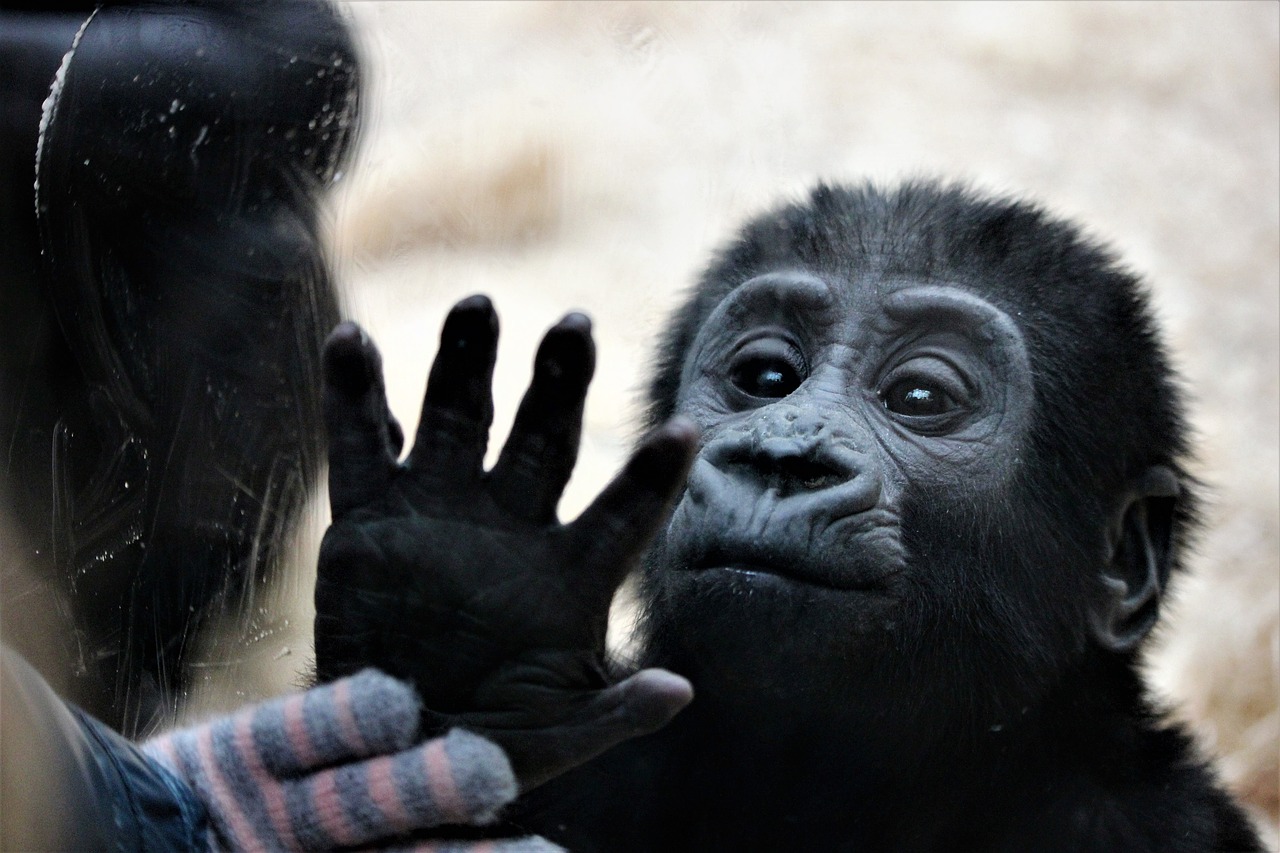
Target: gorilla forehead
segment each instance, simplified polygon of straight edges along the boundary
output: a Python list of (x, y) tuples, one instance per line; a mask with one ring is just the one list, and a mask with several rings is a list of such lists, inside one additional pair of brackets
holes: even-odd
[(1114, 311), (1115, 303), (1129, 298), (1137, 283), (1118, 269), (1112, 256), (1087, 240), (1074, 225), (1054, 219), (1027, 202), (982, 196), (964, 186), (911, 183), (887, 191), (868, 184), (857, 187), (817, 186), (803, 202), (786, 205), (751, 221), (736, 240), (720, 253), (702, 282), (704, 289), (716, 282), (707, 295), (717, 301), (752, 275), (785, 264), (799, 264), (850, 281), (903, 280), (956, 282), (1011, 311), (1032, 312), (1024, 321), (1032, 326), (1039, 311), (1065, 316), (1103, 316)]
[(962, 288), (992, 303), (1014, 319), (1024, 335), (1037, 384), (1033, 443), (1079, 478), (1112, 485), (1146, 465), (1177, 462), (1187, 449), (1179, 390), (1157, 337), (1141, 281), (1121, 267), (1114, 255), (1073, 226), (1024, 201), (982, 195), (965, 186), (913, 181), (891, 190), (867, 184), (850, 187), (819, 185), (804, 199), (758, 216), (718, 253), (663, 335), (649, 391), (648, 420), (655, 425), (674, 413), (683, 363), (701, 326), (727, 295), (763, 272), (800, 268), (852, 288), (883, 287), (893, 282), (936, 283)]

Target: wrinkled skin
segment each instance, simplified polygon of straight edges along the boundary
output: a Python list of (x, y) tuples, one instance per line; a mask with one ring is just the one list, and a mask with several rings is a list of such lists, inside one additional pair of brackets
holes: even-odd
[(357, 326), (343, 324), (325, 346), (325, 404), (331, 447), (330, 492), (334, 520), (322, 543), (316, 594), (317, 675), (323, 682), (355, 672), (370, 662), (417, 685), (436, 731), (457, 724), (486, 735), (505, 747), (525, 790), (627, 738), (665, 725), (692, 697), (687, 681), (663, 670), (645, 670), (614, 685), (605, 667), (605, 633), (611, 597), (667, 512), (685, 474), (696, 435), (689, 423), (677, 420), (652, 434), (619, 476), (576, 521), (566, 526), (556, 521), (555, 508), (576, 460), (585, 394), (595, 361), (588, 319), (571, 313), (549, 331), (538, 352), (533, 380), (499, 460), (489, 473), (482, 466), (493, 411), (490, 387), (497, 343), (497, 318), (487, 299), (477, 296), (456, 305), (442, 330), (440, 350), (429, 377), (417, 439), (405, 463), (397, 463), (403, 435), (387, 408), (378, 352)]
[(778, 630), (797, 622), (829, 630), (823, 642), (845, 657), (890, 642), (927, 581), (911, 571), (912, 531), (903, 529), (914, 495), (966, 494), (971, 501), (1002, 493), (1016, 475), (1032, 397), (1028, 359), (1022, 335), (1003, 311), (955, 286), (897, 280), (857, 288), (798, 269), (764, 273), (745, 282), (715, 309), (700, 329), (682, 374), (677, 406), (701, 428), (705, 439), (685, 493), (651, 561), (650, 596), (660, 602), (716, 601), (719, 605), (680, 630), (698, 642), (699, 671), (720, 661), (718, 650), (733, 648), (733, 659), (722, 661), (726, 679), (747, 671), (756, 687), (774, 687), (787, 696), (794, 692), (797, 668), (827, 667), (806, 644), (776, 645), (772, 631), (740, 637), (739, 620), (775, 619)]

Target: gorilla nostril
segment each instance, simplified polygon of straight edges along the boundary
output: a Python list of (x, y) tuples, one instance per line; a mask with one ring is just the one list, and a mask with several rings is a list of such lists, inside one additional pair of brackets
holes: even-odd
[(820, 457), (813, 446), (791, 440), (773, 439), (756, 448), (739, 447), (723, 455), (715, 464), (724, 471), (744, 480), (753, 480), (775, 489), (783, 496), (795, 493), (817, 491), (837, 486), (853, 478), (856, 471)]
[(774, 461), (773, 465), (784, 491), (815, 491), (836, 486), (848, 479), (848, 474), (839, 471), (827, 464), (816, 460), (800, 457), (785, 457)]

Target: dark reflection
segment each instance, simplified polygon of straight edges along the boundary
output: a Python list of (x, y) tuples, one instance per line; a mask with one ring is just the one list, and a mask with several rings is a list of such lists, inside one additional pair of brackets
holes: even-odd
[[(317, 474), (321, 459), (317, 366), (321, 341), (339, 316), (318, 233), (317, 196), (338, 174), (356, 131), (359, 74), (352, 40), (342, 20), (322, 2), (114, 3), (89, 16), (93, 4), (0, 10), (0, 81), (4, 120), (0, 172), (0, 301), (7, 343), (0, 350), (0, 414), (5, 512), (25, 542), (25, 569), (71, 605), (60, 640), (75, 672), (69, 693), (88, 711), (129, 733), (144, 728), (183, 686), (182, 663), (201, 621), (219, 610), (244, 618)], [(7, 583), (5, 623), (23, 620), (26, 599)], [(10, 640), (37, 663), (50, 655), (18, 636)]]

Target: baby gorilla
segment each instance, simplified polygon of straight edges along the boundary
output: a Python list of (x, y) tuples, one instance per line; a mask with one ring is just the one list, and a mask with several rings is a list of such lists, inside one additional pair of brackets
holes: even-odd
[[(573, 460), (591, 348), (581, 341), (541, 360), (502, 461), (482, 472), (494, 334), (456, 337), (447, 321), (417, 444), (405, 467), (382, 393), (377, 352), (347, 331), (332, 339), (328, 353), (335, 523), (325, 542), (317, 598), (317, 650), (321, 674), (330, 678), (370, 662), (416, 681), (442, 725), (475, 727), (509, 748), (530, 783), (558, 776), (525, 796), (509, 821), (580, 851), (727, 850), (976, 851), (1189, 851), (1261, 849), (1245, 817), (1217, 785), (1185, 733), (1163, 722), (1142, 689), (1137, 659), (1195, 517), (1181, 400), (1138, 281), (1077, 230), (1025, 203), (980, 197), (963, 188), (912, 183), (894, 191), (820, 186), (807, 199), (756, 219), (719, 255), (665, 332), (650, 393), (649, 423), (662, 424), (592, 510), (564, 529), (552, 510)], [(685, 417), (702, 433), (687, 485), (644, 559), (642, 680), (605, 664), (602, 632), (608, 597), (680, 482), (692, 434)], [(699, 697), (670, 727), (619, 743), (672, 717), (689, 694), (660, 667), (686, 676)], [(568, 318), (544, 342), (544, 352), (582, 323)], [(481, 402), (440, 407), (431, 400), (458, 394)], [(614, 701), (605, 712), (600, 698), (626, 688), (633, 704)], [(379, 460), (373, 477), (344, 460)], [(507, 494), (495, 515), (482, 495)]]

